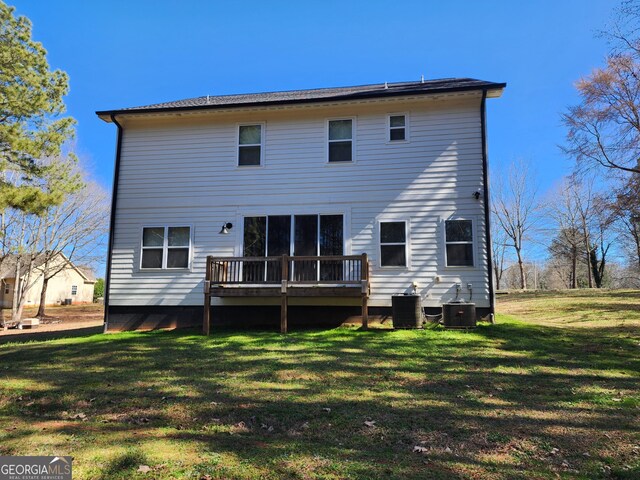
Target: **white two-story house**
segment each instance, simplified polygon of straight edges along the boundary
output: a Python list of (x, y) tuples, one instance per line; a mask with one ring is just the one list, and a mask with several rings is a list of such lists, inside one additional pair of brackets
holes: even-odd
[(281, 92), (202, 97), (147, 106), (96, 112), (101, 119), (117, 126), (117, 147), (105, 298), (105, 330), (113, 331), (126, 329), (225, 324), (235, 326), (278, 325), (283, 319), (294, 325), (340, 322), (349, 317), (390, 314), (391, 296), (416, 290), (427, 313), (440, 312), (442, 304), (461, 297), (476, 304), (478, 315), (492, 314), (494, 304), (490, 254), (486, 124), (486, 99), (500, 97), (506, 84), (463, 78)]

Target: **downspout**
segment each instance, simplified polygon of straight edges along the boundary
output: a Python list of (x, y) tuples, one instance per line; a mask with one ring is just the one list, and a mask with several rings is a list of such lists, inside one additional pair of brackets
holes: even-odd
[(484, 203), (485, 225), (485, 232), (487, 255), (487, 267), (489, 291), (490, 312), (491, 316), (495, 315), (495, 296), (493, 280), (492, 266), (492, 253), (491, 232), (490, 215), (489, 192), (488, 160), (487, 149), (486, 114), (486, 106), (487, 90), (483, 89), (482, 93), (481, 108), (481, 124), (482, 146), (483, 178), (483, 193)]
[(110, 119), (117, 126), (117, 140), (114, 175), (110, 217), (109, 238), (106, 270), (105, 279), (104, 306), (104, 332), (106, 333), (108, 329), (109, 309), (111, 267), (112, 263), (114, 238), (115, 220), (117, 201), (119, 175), (121, 154), (122, 138), (123, 129), (116, 119), (114, 115), (110, 115)]

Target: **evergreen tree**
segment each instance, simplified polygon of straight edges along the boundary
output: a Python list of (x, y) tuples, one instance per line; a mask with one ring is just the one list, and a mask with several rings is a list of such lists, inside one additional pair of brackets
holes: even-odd
[[(31, 22), (25, 17), (14, 17), (14, 8), (8, 6), (0, 0), (0, 211), (10, 207), (38, 214), (50, 206), (59, 204), (63, 201), (68, 182), (74, 183), (78, 180), (65, 169), (57, 168), (54, 162), (41, 163), (41, 159), (60, 156), (63, 144), (72, 137), (75, 122), (73, 118), (61, 116), (65, 110), (63, 97), (68, 91), (68, 75), (60, 70), (51, 71), (46, 58), (46, 51), (40, 43), (32, 40)], [(51, 182), (53, 176), (58, 176), (57, 181)], [(45, 182), (42, 177), (49, 177)]]

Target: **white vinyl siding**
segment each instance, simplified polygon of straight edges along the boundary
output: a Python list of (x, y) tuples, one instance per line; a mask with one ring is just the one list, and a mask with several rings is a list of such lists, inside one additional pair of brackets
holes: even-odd
[[(237, 112), (224, 112), (200, 116), (131, 121), (124, 129), (116, 214), (110, 301), (111, 305), (201, 305), (206, 255), (227, 256), (241, 255), (243, 216), (345, 212), (345, 255), (367, 253), (371, 261), (372, 306), (389, 306), (391, 295), (404, 292), (415, 281), (427, 307), (455, 298), (455, 282), (474, 284), (474, 299), (481, 308), (489, 305), (483, 204), (471, 196), (482, 184), (482, 147), (479, 93), (438, 100), (400, 101), (393, 108), (411, 117), (411, 142), (388, 143), (388, 103)], [(191, 223), (191, 271), (140, 271), (141, 226), (176, 225)], [(410, 221), (409, 267), (391, 270), (380, 266), (377, 219), (400, 218)], [(474, 218), (475, 247), (475, 267), (462, 269), (446, 269), (444, 246), (444, 221), (451, 218)], [(353, 140), (357, 147), (357, 160), (348, 168), (333, 168), (327, 165), (327, 119), (356, 118), (353, 124)], [(269, 124), (263, 131), (263, 169), (237, 167), (237, 129), (240, 124), (256, 124), (256, 117)], [(227, 221), (235, 224), (229, 235), (219, 235), (220, 226)]]

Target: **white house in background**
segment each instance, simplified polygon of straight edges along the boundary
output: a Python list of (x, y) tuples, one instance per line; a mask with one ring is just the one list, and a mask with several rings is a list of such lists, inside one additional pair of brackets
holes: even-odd
[(364, 312), (372, 315), (389, 313), (392, 295), (410, 291), (414, 282), (427, 312), (440, 312), (442, 304), (459, 296), (473, 300), (481, 316), (494, 312), (490, 253), (485, 99), (499, 97), (507, 84), (464, 78), (282, 92), (202, 97), (141, 107), (96, 112), (101, 119), (116, 124), (118, 135), (105, 298), (107, 330), (195, 325), (202, 323), (204, 301), (209, 302), (213, 322), (240, 325), (279, 321), (282, 295), (287, 292), (290, 321), (302, 325), (321, 319), (341, 320)]
[[(91, 269), (87, 267), (76, 266), (63, 255), (59, 254), (51, 261), (51, 265), (58, 265), (59, 271), (48, 282), (45, 305), (59, 305), (70, 299), (73, 304), (80, 303), (92, 303), (96, 279)], [(15, 276), (17, 255), (8, 255), (1, 260), (0, 267), (0, 308), (11, 308), (13, 304), (13, 296), (16, 283)], [(41, 269), (44, 262), (44, 256), (38, 256), (33, 263), (33, 271), (29, 280), (31, 286), (26, 294), (25, 306), (35, 306), (39, 305), (43, 282), (43, 275)], [(29, 263), (23, 257), (20, 271), (25, 272)], [(26, 272), (21, 277), (21, 282), (25, 281)]]

